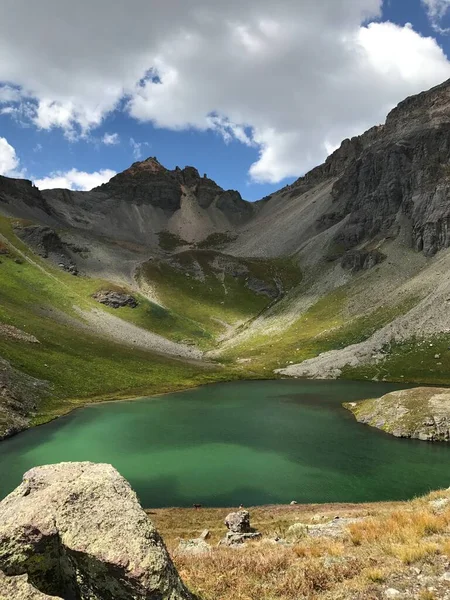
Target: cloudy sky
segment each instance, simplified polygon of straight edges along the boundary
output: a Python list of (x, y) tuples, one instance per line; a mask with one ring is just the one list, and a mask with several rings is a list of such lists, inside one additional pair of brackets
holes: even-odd
[(89, 190), (136, 161), (154, 155), (168, 168), (192, 164), (226, 188), (238, 189), (246, 199), (257, 199), (293, 180), (323, 160), (344, 139), (384, 121), (387, 112), (404, 97), (430, 87), (450, 77), (450, 0), (209, 0), (38, 0), (0, 0), (0, 174), (30, 178), (40, 187), (66, 187)]

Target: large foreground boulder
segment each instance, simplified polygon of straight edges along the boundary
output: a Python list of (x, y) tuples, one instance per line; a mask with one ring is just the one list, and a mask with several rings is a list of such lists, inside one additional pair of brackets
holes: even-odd
[[(194, 600), (182, 582), (157, 531), (141, 507), (130, 485), (111, 465), (87, 463), (62, 463), (32, 469), (24, 475), (22, 484), (0, 504), (0, 570), (4, 588), (17, 589), (17, 595), (10, 596), (11, 600), (39, 599), (48, 595), (70, 600)], [(28, 575), (28, 583), (23, 579), (20, 575)]]

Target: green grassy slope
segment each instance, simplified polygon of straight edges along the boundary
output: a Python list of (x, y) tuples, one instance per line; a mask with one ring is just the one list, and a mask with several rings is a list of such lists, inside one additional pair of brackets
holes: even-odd
[[(276, 289), (275, 281), (285, 293), (300, 281), (301, 275), (298, 267), (289, 259), (266, 260), (248, 259), (232, 259), (218, 252), (210, 250), (190, 250), (176, 255), (176, 261), (151, 261), (142, 266), (137, 279), (143, 284), (147, 282), (154, 287), (163, 304), (175, 314), (182, 315), (199, 324), (211, 341), (216, 336), (226, 331), (226, 325), (235, 325), (253, 318), (275, 301), (266, 295), (250, 290), (247, 284), (248, 278), (257, 279)], [(229, 268), (224, 271), (217, 267), (216, 261), (230, 262)], [(233, 276), (232, 272), (240, 270), (248, 272)]]
[(450, 334), (442, 334), (425, 338), (413, 337), (402, 343), (389, 344), (384, 349), (386, 356), (380, 363), (355, 367), (347, 367), (343, 370), (342, 377), (352, 379), (383, 379), (387, 381), (402, 381), (416, 383), (450, 385)]
[(417, 298), (411, 297), (396, 306), (386, 305), (360, 316), (349, 318), (346, 310), (351, 294), (350, 286), (343, 286), (323, 297), (314, 304), (299, 318), (288, 327), (278, 331), (272, 329), (248, 336), (239, 343), (225, 350), (221, 358), (232, 363), (238, 358), (246, 358), (245, 368), (249, 368), (253, 371), (264, 373), (285, 366), (291, 362), (300, 363), (330, 350), (339, 349), (366, 340), (378, 330), (399, 316), (408, 312), (417, 302)]
[[(0, 336), (0, 355), (10, 361), (13, 366), (32, 376), (49, 381), (52, 385), (52, 395), (40, 408), (35, 422), (42, 422), (88, 401), (164, 392), (214, 381), (233, 378), (232, 370), (225, 371), (218, 366), (187, 363), (111, 342), (74, 326), (70, 319), (76, 316), (73, 305), (86, 309), (94, 306), (103, 310), (114, 310), (104, 308), (90, 298), (90, 294), (101, 282), (77, 278), (52, 268), (45, 262), (34, 256), (14, 237), (8, 220), (2, 219), (0, 232), (13, 242), (15, 247), (24, 251), (36, 264), (31, 264), (13, 251), (0, 255), (0, 323), (9, 324), (37, 337), (41, 344), (33, 344)], [(149, 327), (155, 323), (147, 314), (148, 307), (145, 303), (135, 314), (120, 311), (120, 316)]]

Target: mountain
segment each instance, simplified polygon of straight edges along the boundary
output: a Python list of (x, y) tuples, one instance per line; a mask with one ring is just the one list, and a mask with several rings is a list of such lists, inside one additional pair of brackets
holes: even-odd
[(112, 178), (109, 182), (98, 187), (89, 192), (72, 191), (61, 189), (38, 191), (29, 181), (0, 179), (0, 191), (2, 202), (2, 212), (9, 215), (38, 221), (47, 225), (74, 229), (118, 240), (136, 241), (149, 246), (157, 244), (159, 231), (166, 230), (190, 242), (198, 241), (217, 231), (225, 231), (247, 222), (256, 211), (257, 205), (244, 201), (237, 191), (225, 191), (205, 175), (201, 177), (194, 167), (178, 168), (171, 171), (162, 166), (154, 157), (135, 163), (128, 169)]
[[(107, 396), (127, 395), (237, 377), (288, 376), (368, 378), (450, 384), (449, 332), (450, 264), (450, 81), (405, 100), (389, 113), (385, 123), (344, 142), (325, 162), (290, 185), (256, 203), (245, 202), (237, 191), (227, 191), (192, 167), (167, 169), (153, 157), (137, 163), (90, 192), (36, 189), (29, 181), (0, 177), (0, 355), (10, 368), (55, 390), (37, 403), (35, 420), (45, 420), (70, 409), (74, 403)], [(28, 334), (39, 340), (32, 347), (24, 339)], [(21, 333), (11, 337), (11, 326)], [(108, 385), (98, 373), (108, 374)]]

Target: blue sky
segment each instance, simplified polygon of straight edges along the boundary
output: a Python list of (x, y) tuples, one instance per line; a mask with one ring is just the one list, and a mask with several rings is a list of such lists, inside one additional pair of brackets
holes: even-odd
[[(157, 1), (131, 0), (111, 12), (104, 0), (80, 0), (75, 10), (67, 0), (41, 0), (39, 13), (34, 14), (26, 0), (0, 0), (9, 10), (11, 21), (0, 24), (1, 54), (0, 71), (0, 172), (12, 176), (21, 175), (50, 186), (54, 180), (82, 190), (126, 168), (133, 162), (154, 155), (167, 167), (193, 165), (226, 188), (238, 189), (245, 199), (256, 200), (285, 185), (319, 162), (344, 139), (384, 120), (385, 113), (401, 99), (450, 77), (449, 0), (326, 0), (260, 0), (217, 2), (169, 0), (167, 10)], [(19, 22), (24, 31), (18, 36), (13, 24)], [(179, 12), (180, 23), (170, 17)]]

